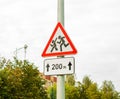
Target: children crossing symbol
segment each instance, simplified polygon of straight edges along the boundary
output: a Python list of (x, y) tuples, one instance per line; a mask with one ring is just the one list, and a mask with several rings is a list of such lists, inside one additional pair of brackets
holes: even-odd
[(57, 38), (54, 40), (52, 40), (52, 44), (49, 45), (52, 47), (51, 51), (52, 53), (54, 49), (57, 50), (58, 50), (56, 40), (57, 42)]
[(72, 42), (68, 36), (62, 25), (58, 22), (58, 23), (55, 28), (46, 46), (42, 54), (43, 57), (50, 56), (63, 56), (61, 55), (65, 56), (63, 55), (76, 54), (77, 52), (77, 51)]
[(56, 37), (54, 41), (53, 39), (50, 45), (52, 48), (51, 47), (51, 52), (55, 51), (53, 50), (58, 51), (58, 49), (62, 52), (63, 51), (63, 47), (67, 47), (69, 44), (70, 43), (66, 43), (65, 38), (66, 37), (58, 36), (57, 39)]

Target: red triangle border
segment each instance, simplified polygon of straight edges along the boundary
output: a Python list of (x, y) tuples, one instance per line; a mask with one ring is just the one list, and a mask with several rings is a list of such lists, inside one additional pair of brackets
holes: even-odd
[[(66, 55), (75, 54), (77, 53), (77, 51), (75, 47), (67, 34), (60, 22), (58, 22), (49, 40), (42, 54), (42, 57), (47, 57), (58, 56), (62, 56)], [(60, 28), (65, 37), (68, 41), (68, 42), (70, 45), (73, 51), (59, 52), (46, 53), (47, 50), (51, 42), (52, 41), (55, 34), (58, 28)]]

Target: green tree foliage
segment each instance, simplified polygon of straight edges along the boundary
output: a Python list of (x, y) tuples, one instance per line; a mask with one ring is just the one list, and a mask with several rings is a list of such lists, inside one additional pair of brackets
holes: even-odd
[(50, 99), (56, 99), (56, 84), (54, 83), (51, 84), (53, 85), (48, 88), (48, 95)]
[(87, 76), (85, 76), (82, 81), (83, 85), (85, 89), (89, 88), (89, 87), (92, 83), (91, 79)]
[(88, 88), (86, 91), (86, 92), (88, 99), (100, 99), (100, 95), (99, 90), (96, 83), (92, 83)]
[(101, 99), (120, 99), (119, 94), (115, 89), (114, 86), (111, 81), (104, 81), (102, 86), (101, 89)]
[(73, 74), (71, 75), (66, 75), (66, 83), (73, 86), (75, 85), (75, 79)]
[[(120, 99), (120, 93), (115, 90), (113, 85), (111, 81), (104, 81), (102, 86), (99, 88), (98, 87), (97, 83), (93, 82), (88, 76), (85, 76), (82, 81), (83, 82), (78, 82), (77, 86), (70, 84), (72, 83), (67, 82), (66, 81), (65, 88), (65, 99)], [(49, 92), (50, 95), (52, 93), (52, 89), (55, 94), (56, 92), (56, 86), (54, 86), (53, 89), (52, 88)], [(54, 95), (53, 94), (54, 98), (49, 98), (52, 99), (56, 99), (56, 96)], [(71, 80), (69, 81), (71, 82)]]
[(65, 95), (66, 99), (80, 99), (79, 96), (80, 98), (79, 89), (78, 88), (69, 84), (66, 84), (65, 87)]
[[(53, 86), (49, 87), (47, 93), (45, 86), (44, 88), (45, 81), (41, 76), (41, 75), (35, 65), (25, 60), (24, 61), (18, 60), (15, 58), (13, 61), (7, 60), (4, 58), (0, 58), (0, 99), (52, 99), (56, 99), (56, 84), (53, 84)], [(65, 92), (65, 99), (120, 99), (120, 93), (115, 90), (114, 86), (111, 81), (104, 81), (101, 87), (99, 89), (97, 83), (93, 82), (88, 76), (85, 76), (81, 82), (75, 86), (76, 85), (75, 82), (74, 75), (69, 75), (66, 77)], [(49, 95), (49, 98), (48, 97)]]
[(27, 61), (22, 61), (15, 59), (13, 60), (15, 61), (10, 61), (10, 60), (8, 61), (4, 60), (3, 62), (1, 59), (0, 64), (2, 64), (0, 67), (3, 67), (0, 70), (0, 99), (48, 99), (46, 90), (45, 90), (44, 86), (45, 82), (42, 77), (41, 77), (39, 72), (37, 68), (31, 63)]
[(104, 81), (102, 87), (100, 88), (99, 89), (97, 83), (93, 82), (88, 76), (85, 76), (82, 81), (82, 84), (80, 81), (77, 87), (75, 86), (70, 86), (70, 85), (69, 83), (66, 87), (66, 99), (120, 99), (120, 93), (119, 93), (115, 90), (113, 85), (112, 82), (108, 81)]
[[(66, 98), (64, 99), (79, 99), (79, 90), (78, 92), (79, 89), (78, 88), (71, 85), (67, 83), (65, 85), (65, 96)], [(56, 99), (56, 84), (53, 84), (53, 86), (50, 86), (48, 89), (48, 91), (50, 99)]]
[(7, 63), (5, 58), (4, 57), (0, 57), (0, 70), (4, 67), (6, 63)]
[(80, 90), (81, 92), (80, 91), (81, 95), (80, 95), (82, 99), (85, 99), (83, 98), (88, 99), (100, 99), (100, 94), (96, 83), (95, 83), (87, 76), (86, 75), (83, 79), (82, 84), (80, 89), (82, 90)]

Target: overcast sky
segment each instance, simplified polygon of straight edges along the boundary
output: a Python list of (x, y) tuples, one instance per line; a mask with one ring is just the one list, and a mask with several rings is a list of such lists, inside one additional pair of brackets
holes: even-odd
[[(120, 33), (120, 0), (65, 0), (65, 29), (67, 33), (76, 47), (79, 52), (75, 55), (70, 55), (75, 57), (76, 61), (76, 79), (81, 81), (84, 76), (87, 75), (94, 81), (100, 84), (105, 80), (111, 80), (115, 86), (117, 90), (120, 90)], [(40, 57), (57, 23), (57, 0), (0, 0), (0, 56), (3, 56), (11, 60), (14, 55), (14, 51), (18, 48), (24, 47), (25, 43), (28, 45), (27, 52), (27, 59), (32, 62), (39, 66), (40, 71), (43, 71), (43, 62), (44, 58)], [(24, 56), (24, 51), (22, 48), (18, 53), (18, 58), (23, 60)]]

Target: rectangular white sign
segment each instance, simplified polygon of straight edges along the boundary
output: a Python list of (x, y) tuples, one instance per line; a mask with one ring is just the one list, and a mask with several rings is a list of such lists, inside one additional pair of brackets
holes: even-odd
[(63, 58), (59, 58), (47, 59), (44, 60), (44, 74), (47, 75), (58, 75), (69, 74), (73, 74), (75, 71), (75, 61), (74, 57), (67, 57)]

